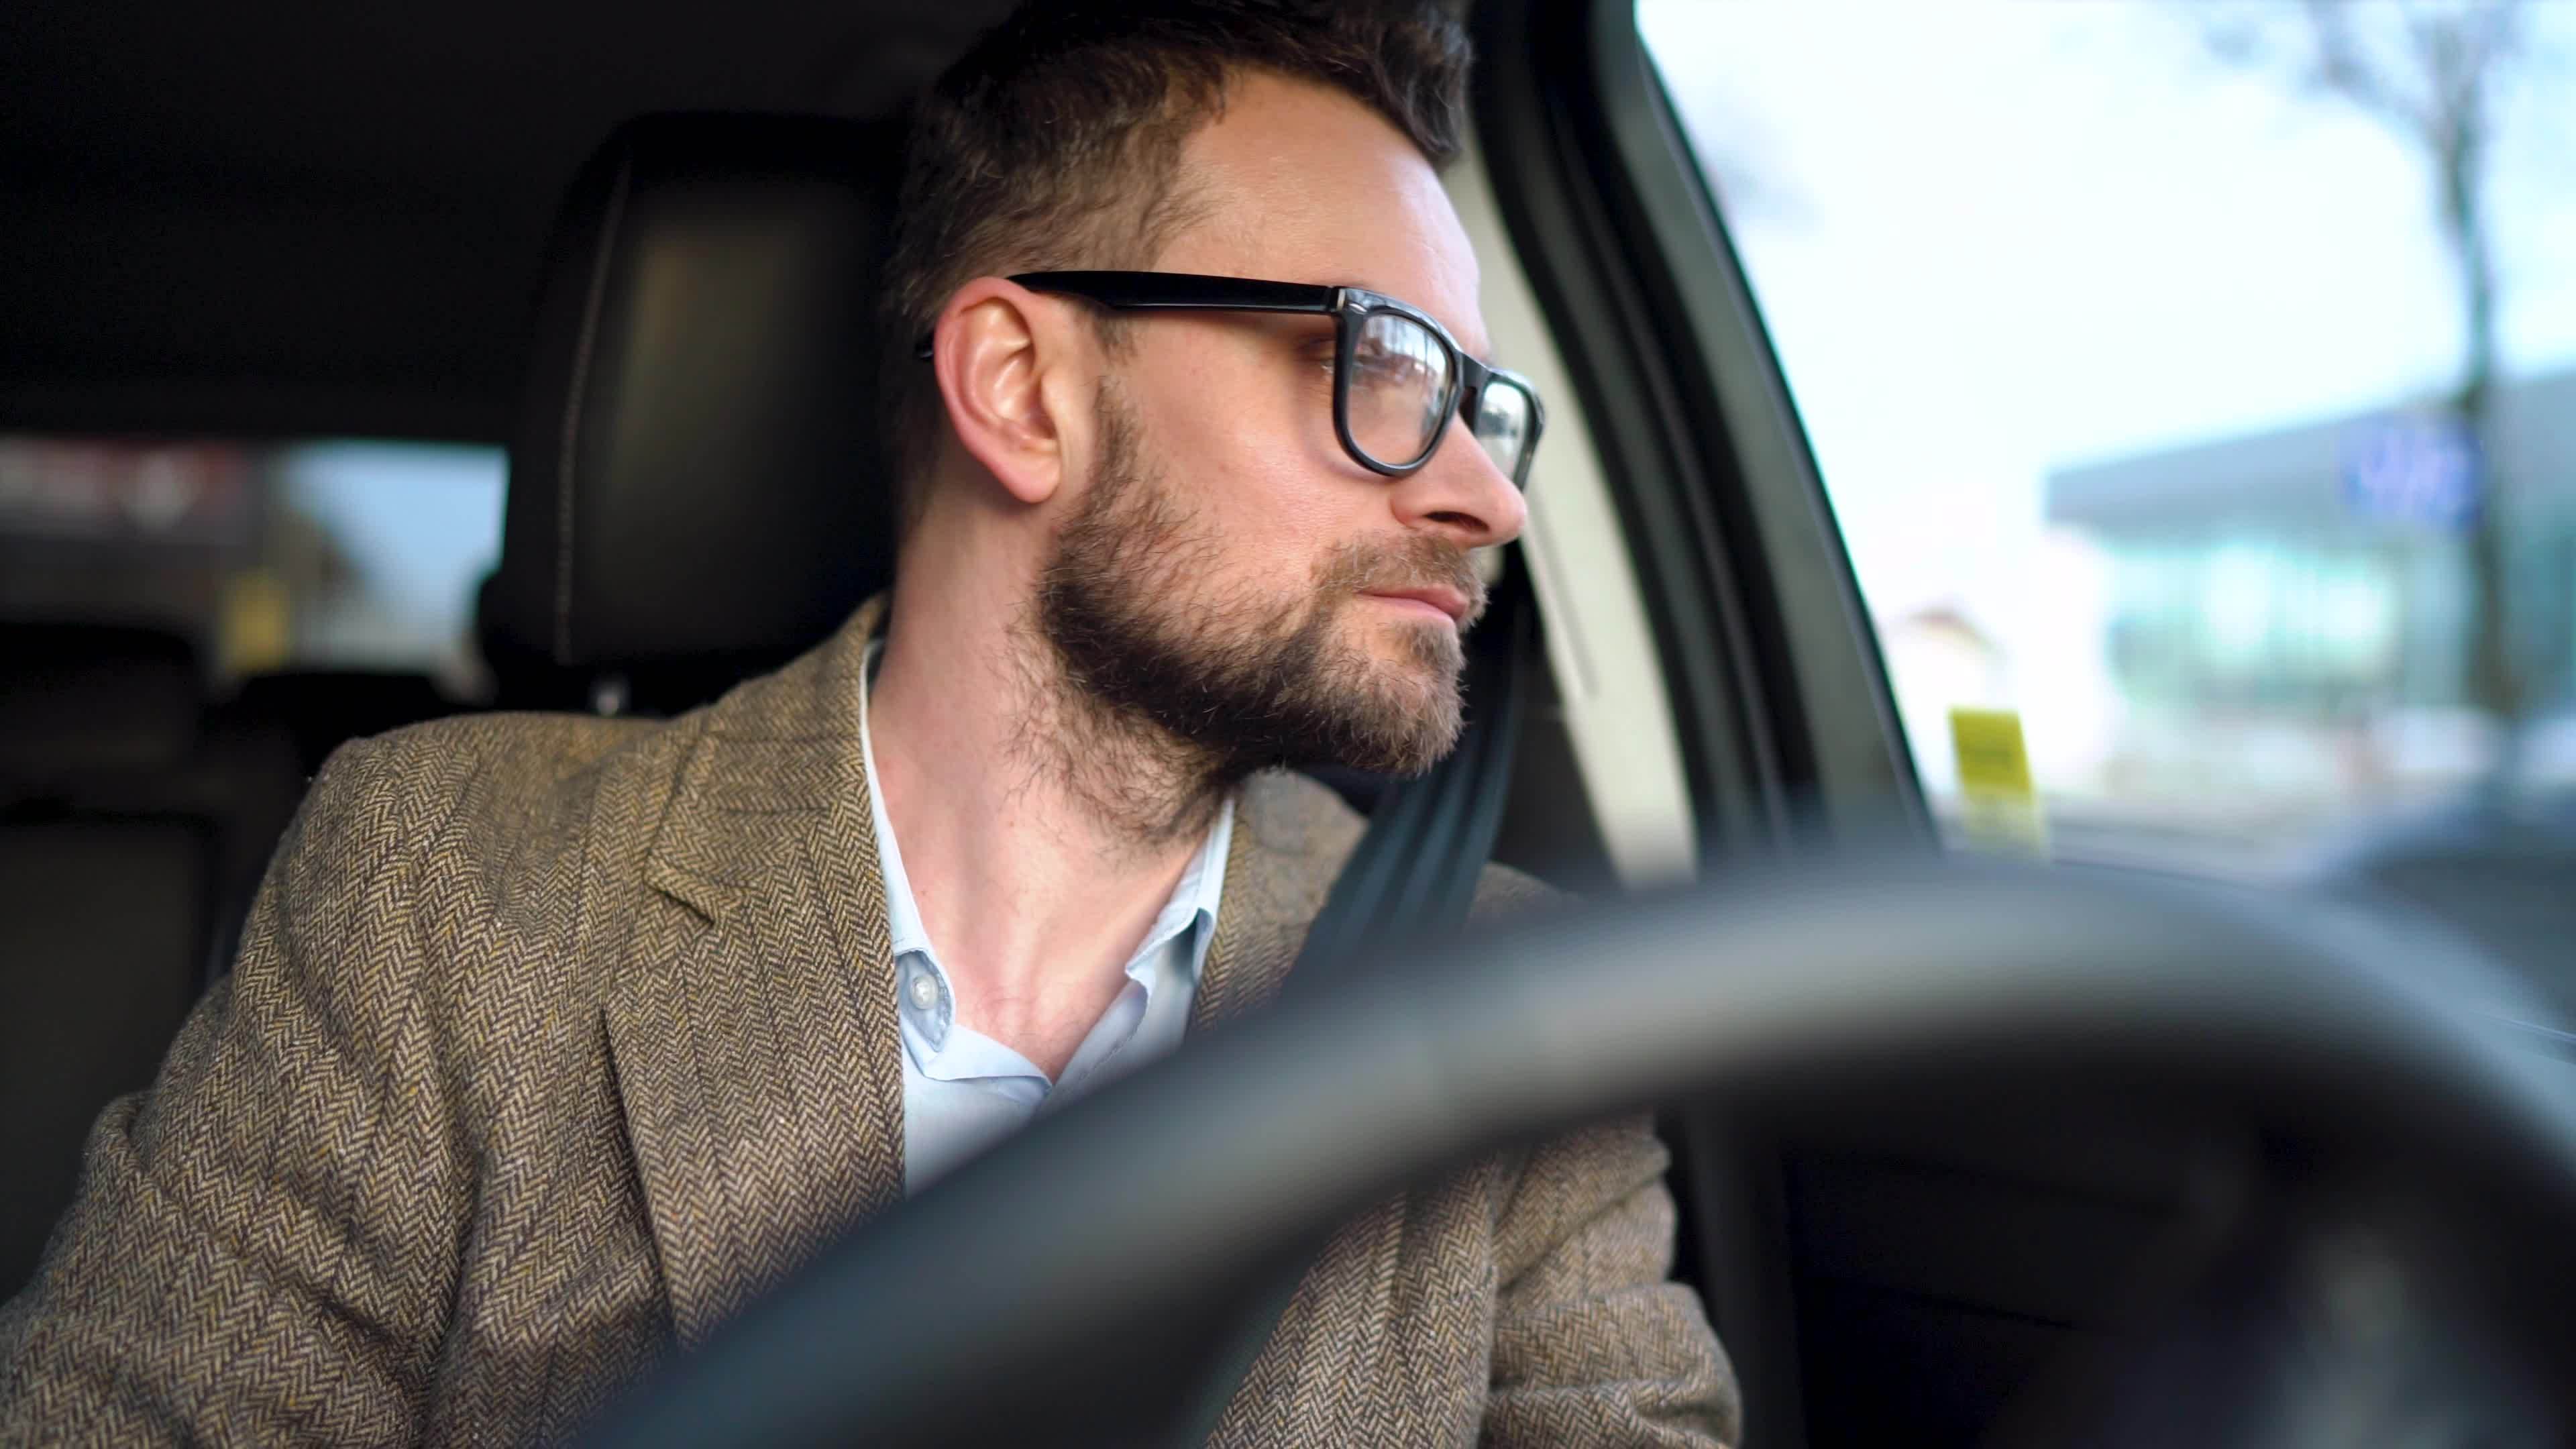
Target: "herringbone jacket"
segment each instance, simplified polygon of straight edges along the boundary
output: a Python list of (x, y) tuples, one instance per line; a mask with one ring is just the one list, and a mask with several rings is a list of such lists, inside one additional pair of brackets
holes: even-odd
[[(193, 1013), (150, 1091), (112, 1104), (91, 1134), (80, 1192), (27, 1291), (0, 1312), (0, 1442), (521, 1443), (564, 1438), (670, 1349), (699, 1340), (841, 1230), (900, 1197), (905, 1153), (895, 985), (858, 739), (856, 671), (881, 610), (873, 605), (806, 658), (671, 723), (499, 715), (435, 723), (344, 748), (318, 778), (265, 883), (235, 969)], [(1343, 1227), (1307, 1277), (1217, 1430), (1219, 1444), (1702, 1444), (1735, 1437), (1734, 1387), (1694, 1294), (1665, 1280), (1674, 1221), (1659, 1146), (1633, 1121), (1490, 1160), (1381, 1204)], [(1246, 786), (1192, 1029), (1239, 1012), (1274, 992), (1360, 825), (1329, 790), (1281, 774)], [(1484, 904), (1531, 886), (1497, 871)]]

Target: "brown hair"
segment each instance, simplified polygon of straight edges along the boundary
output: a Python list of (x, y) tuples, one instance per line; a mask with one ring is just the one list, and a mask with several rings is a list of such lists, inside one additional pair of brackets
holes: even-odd
[[(1445, 166), (1459, 147), (1469, 52), (1463, 33), (1438, 0), (1026, 0), (937, 79), (918, 110), (906, 154), (881, 318), (884, 422), (903, 532), (918, 516), (941, 408), (936, 381), (913, 351), (957, 288), (979, 276), (1051, 269), (1145, 267), (1192, 211), (1174, 184), (1187, 137), (1222, 111), (1229, 75), (1251, 68), (1331, 87), (1371, 107), (1403, 132), (1434, 166)], [(1103, 318), (1104, 338), (1115, 344), (1119, 332)]]

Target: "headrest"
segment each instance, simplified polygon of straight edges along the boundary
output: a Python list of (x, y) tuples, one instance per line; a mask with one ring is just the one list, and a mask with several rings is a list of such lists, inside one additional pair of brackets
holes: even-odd
[(568, 675), (674, 681), (701, 696), (811, 646), (892, 577), (891, 508), (876, 435), (874, 309), (900, 159), (899, 125), (782, 117), (677, 114), (628, 122), (585, 165), (560, 214), (541, 285), (535, 342), (511, 464), (502, 553), (486, 631), (508, 650)]
[(203, 707), (203, 683), (193, 648), (183, 637), (150, 629), (64, 622), (0, 624), (0, 777), (14, 784), (53, 782), (72, 775), (162, 768), (181, 761), (196, 744)]

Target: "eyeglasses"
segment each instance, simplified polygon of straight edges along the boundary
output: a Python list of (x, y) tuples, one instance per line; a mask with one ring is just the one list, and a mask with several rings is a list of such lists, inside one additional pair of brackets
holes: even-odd
[[(1544, 425), (1544, 410), (1527, 379), (1468, 357), (1439, 323), (1407, 303), (1363, 289), (1191, 274), (1142, 271), (1059, 271), (1018, 274), (1009, 280), (1033, 291), (1074, 296), (1114, 310), (1205, 310), (1330, 315), (1337, 323), (1332, 416), (1343, 449), (1362, 466), (1387, 477), (1404, 477), (1427, 465), (1446, 435), (1448, 418), (1457, 415), (1515, 488), (1525, 488), (1529, 466)], [(916, 357), (932, 355), (927, 336), (916, 345)]]

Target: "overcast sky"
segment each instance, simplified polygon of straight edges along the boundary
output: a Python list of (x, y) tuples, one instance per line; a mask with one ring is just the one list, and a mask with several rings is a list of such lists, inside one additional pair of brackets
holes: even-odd
[[(2209, 57), (2187, 3), (1861, 0), (1640, 0), (1640, 21), (1695, 143), (1709, 162), (1873, 606), (1882, 616), (1953, 598), (1989, 621), (2027, 610), (2046, 470), (2380, 406), (2443, 387), (2457, 371), (2462, 330), (2422, 159), (2375, 118)], [(2508, 99), (2494, 192), (2505, 294), (2503, 343), (2509, 373), (2576, 366), (2576, 3), (2530, 6), (2536, 65)]]

